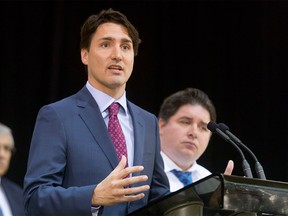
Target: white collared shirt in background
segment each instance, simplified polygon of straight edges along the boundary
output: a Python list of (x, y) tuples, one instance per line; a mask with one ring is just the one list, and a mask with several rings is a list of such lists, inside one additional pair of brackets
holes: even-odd
[[(165, 153), (161, 151), (161, 153), (164, 163), (164, 169), (169, 181), (170, 187), (170, 191), (173, 192), (178, 190), (184, 187), (182, 182), (171, 172), (172, 169), (183, 170), (175, 164)], [(184, 171), (188, 171), (192, 172), (192, 179), (193, 183), (211, 174), (211, 172), (202, 166), (198, 164), (195, 162), (192, 167)]]
[(2, 211), (3, 215), (4, 216), (13, 216), (12, 213), (11, 208), (10, 210), (10, 206), (4, 191), (1, 184), (1, 177), (0, 180), (0, 207)]

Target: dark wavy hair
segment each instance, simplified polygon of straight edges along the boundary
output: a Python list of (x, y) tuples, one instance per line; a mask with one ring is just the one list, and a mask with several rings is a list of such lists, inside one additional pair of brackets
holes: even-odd
[(210, 115), (211, 121), (216, 121), (216, 110), (214, 105), (206, 93), (199, 89), (195, 88), (187, 88), (185, 89), (177, 92), (167, 97), (163, 102), (160, 108), (159, 115), (157, 116), (167, 122), (170, 118), (172, 116), (178, 111), (178, 109), (184, 105), (190, 104), (193, 105), (197, 105), (197, 104), (203, 107), (208, 111)]
[(127, 28), (128, 34), (129, 36), (132, 40), (134, 52), (134, 56), (137, 56), (138, 52), (138, 49), (141, 42), (138, 31), (136, 29), (127, 18), (125, 15), (118, 11), (116, 11), (110, 8), (111, 9), (106, 10), (102, 10), (99, 14), (89, 16), (82, 26), (80, 34), (80, 50), (82, 49), (86, 49), (89, 51), (91, 41), (93, 36), (97, 29), (101, 24), (110, 22), (111, 23), (119, 24)]

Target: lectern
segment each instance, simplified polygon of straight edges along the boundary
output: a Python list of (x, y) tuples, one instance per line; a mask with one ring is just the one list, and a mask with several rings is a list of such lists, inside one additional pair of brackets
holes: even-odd
[(129, 216), (181, 216), (240, 216), (279, 215), (288, 215), (288, 183), (283, 182), (242, 177), (238, 176), (218, 174), (213, 174), (166, 196), (160, 199), (150, 203), (146, 206), (129, 214)]

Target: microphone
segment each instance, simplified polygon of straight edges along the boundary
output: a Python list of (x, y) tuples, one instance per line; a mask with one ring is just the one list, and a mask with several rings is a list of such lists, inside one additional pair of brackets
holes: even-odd
[(207, 124), (207, 128), (213, 133), (215, 133), (217, 134), (226, 141), (232, 144), (240, 154), (242, 159), (242, 165), (243, 171), (245, 176), (249, 178), (253, 178), (252, 171), (251, 173), (251, 168), (244, 155), (242, 151), (235, 142), (231, 140), (232, 139), (221, 130), (219, 129), (217, 124), (215, 122), (211, 121)]
[(219, 123), (218, 126), (219, 129), (227, 135), (237, 144), (242, 147), (247, 151), (250, 153), (253, 158), (255, 162), (255, 170), (258, 177), (258, 178), (262, 179), (266, 179), (266, 177), (263, 168), (255, 155), (244, 143), (232, 133), (230, 131), (228, 126), (223, 123)]

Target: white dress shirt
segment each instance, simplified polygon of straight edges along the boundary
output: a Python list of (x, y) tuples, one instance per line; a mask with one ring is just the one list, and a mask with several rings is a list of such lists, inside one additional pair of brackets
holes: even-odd
[[(161, 151), (161, 153), (164, 163), (164, 169), (169, 181), (170, 187), (170, 191), (173, 192), (178, 190), (184, 187), (182, 183), (171, 171), (172, 169), (183, 170), (173, 162), (165, 153)], [(202, 166), (200, 165), (195, 161), (193, 165), (187, 170), (184, 171), (188, 171), (192, 172), (192, 179), (193, 183), (211, 174), (211, 172)]]
[[(121, 105), (117, 116), (119, 120), (122, 130), (124, 134), (127, 148), (128, 166), (133, 166), (134, 154), (134, 143), (133, 126), (131, 117), (129, 111), (127, 107), (126, 92), (124, 91), (123, 95), (118, 99), (117, 100), (106, 94), (96, 89), (87, 81), (86, 86), (88, 90), (92, 95), (98, 105), (99, 108), (107, 128), (108, 130), (108, 126), (109, 116), (108, 108), (113, 102), (117, 102)], [(96, 207), (92, 207), (91, 209), (92, 213), (92, 216), (97, 216), (100, 206)]]
[(1, 184), (1, 176), (0, 179), (0, 209), (2, 210), (3, 216), (12, 216), (12, 212), (10, 208), (10, 206), (4, 191)]
[(86, 86), (89, 91), (98, 104), (99, 108), (104, 120), (107, 127), (108, 129), (108, 125), (109, 117), (108, 108), (113, 102), (117, 102), (121, 105), (119, 110), (118, 117), (123, 132), (125, 137), (127, 149), (128, 162), (128, 166), (133, 166), (134, 156), (134, 141), (133, 126), (131, 116), (127, 107), (126, 93), (124, 90), (124, 94), (118, 99), (117, 100), (91, 86), (89, 82), (87, 82)]

